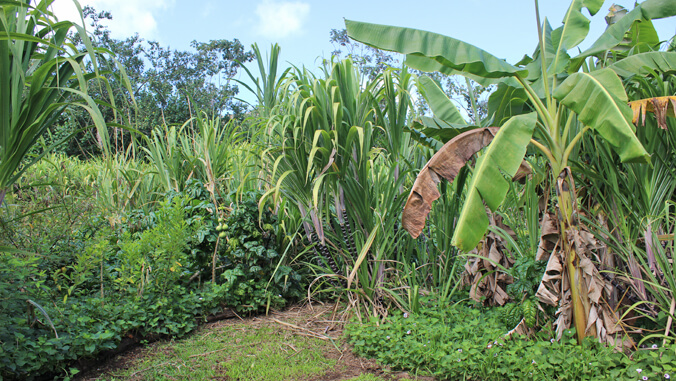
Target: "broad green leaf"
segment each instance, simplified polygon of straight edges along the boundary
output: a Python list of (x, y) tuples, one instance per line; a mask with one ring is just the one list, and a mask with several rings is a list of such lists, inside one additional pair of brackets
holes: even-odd
[(672, 0), (646, 0), (607, 28), (605, 32), (593, 43), (591, 47), (572, 59), (569, 68), (569, 73), (577, 72), (585, 58), (596, 55), (602, 54), (607, 51), (613, 49), (623, 41), (626, 32), (630, 30), (635, 21), (646, 19), (648, 20), (676, 16), (676, 2)]
[(647, 0), (640, 4), (643, 14), (644, 18), (649, 20), (658, 19), (674, 16), (676, 15), (676, 1), (672, 0)]
[(614, 64), (608, 67), (616, 72), (620, 76), (626, 78), (634, 75), (643, 76), (650, 75), (652, 71), (656, 71), (666, 73), (672, 73), (676, 72), (676, 52), (648, 52), (629, 56), (621, 60)]
[[(438, 149), (444, 144), (456, 136), (464, 132), (477, 128), (477, 126), (462, 124), (449, 124), (435, 117), (422, 117), (418, 120), (414, 120), (411, 125), (411, 128), (422, 134), (425, 140), (430, 139), (436, 140), (439, 144), (435, 144), (430, 147)], [(427, 145), (429, 143), (422, 143)]]
[(511, 86), (518, 87), (522, 85), (513, 77), (489, 78), (481, 77), (473, 74), (453, 69), (443, 65), (435, 60), (424, 56), (416, 55), (407, 55), (404, 62), (406, 66), (425, 72), (438, 72), (447, 75), (447, 76), (458, 75), (466, 77), (485, 87), (505, 82)]
[[(548, 20), (546, 18), (543, 23), (542, 33), (543, 35), (545, 52), (544, 56), (549, 76), (554, 69), (550, 68), (556, 55), (558, 48), (558, 40), (555, 47), (554, 41), (552, 39), (552, 28)], [(532, 82), (542, 80), (542, 60), (543, 56), (539, 42), (532, 57), (534, 58), (524, 67), (528, 70), (528, 75), (527, 79)], [(516, 88), (521, 86), (512, 86)], [(544, 96), (544, 94), (539, 94), (540, 96)]]
[(467, 193), (466, 199), (458, 219), (457, 226), (452, 239), (452, 244), (461, 250), (467, 252), (473, 249), (483, 237), (488, 227), (489, 222), (484, 203), (494, 212), (503, 201), (507, 193), (509, 186), (508, 179), (515, 175), (524, 157), (535, 128), (537, 118), (536, 113), (515, 116), (502, 126), (485, 152), (477, 162)]
[(507, 120), (513, 116), (523, 113), (524, 106), (528, 100), (528, 98), (525, 90), (521, 87), (517, 88), (503, 84), (499, 84), (496, 90), (489, 96), (488, 103), (488, 115), (492, 117), (495, 125), (501, 125)]
[(564, 105), (576, 113), (580, 121), (598, 132), (614, 149), (619, 155), (623, 162), (649, 162), (649, 156), (635, 135), (632, 123), (632, 112), (627, 103), (627, 97), (620, 79), (611, 69), (607, 68), (589, 73), (575, 73), (569, 77), (557, 87), (553, 95), (557, 99)]
[(451, 100), (443, 91), (435, 81), (425, 75), (418, 78), (418, 90), (427, 102), (435, 117), (440, 119), (447, 123), (466, 124), (466, 122), (463, 118), (460, 113)]
[(567, 12), (563, 20), (563, 25), (551, 32), (551, 40), (556, 52), (548, 69), (548, 74), (560, 73), (563, 71), (569, 60), (568, 50), (578, 46), (585, 38), (589, 32), (589, 27), (590, 21), (581, 12), (583, 7), (587, 8), (592, 16), (597, 13), (603, 4), (603, 0), (574, 0), (569, 7)]
[(525, 70), (515, 67), (483, 50), (459, 40), (435, 33), (414, 29), (358, 22), (345, 20), (348, 36), (358, 41), (380, 49), (399, 52), (408, 55), (414, 55), (432, 58), (440, 64), (451, 69), (486, 78), (498, 78), (518, 75), (526, 76)]

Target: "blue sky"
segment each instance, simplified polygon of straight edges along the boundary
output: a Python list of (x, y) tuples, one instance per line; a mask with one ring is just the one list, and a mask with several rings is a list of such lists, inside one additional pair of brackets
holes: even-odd
[[(161, 45), (187, 51), (192, 40), (203, 42), (215, 39), (239, 39), (247, 48), (256, 41), (263, 51), (268, 51), (271, 43), (279, 43), (282, 49), (281, 60), (298, 66), (317, 67), (318, 57), (329, 58), (334, 48), (329, 42), (330, 30), (344, 28), (344, 18), (361, 21), (418, 28), (450, 36), (468, 42), (512, 63), (516, 62), (525, 54), (532, 54), (537, 42), (534, 2), (529, 0), (507, 1), (503, 0), (427, 1), (366, 1), (346, 0), (338, 2), (305, 0), (253, 0), (247, 1), (187, 0), (79, 0), (82, 5), (90, 4), (98, 10), (110, 10), (115, 18), (109, 25), (114, 37), (123, 38), (138, 32), (144, 39), (160, 41)], [(559, 0), (540, 0), (540, 17), (549, 19), (553, 27), (559, 26), (570, 2)], [(604, 18), (614, 1), (606, 1), (600, 12), (592, 18), (592, 29), (582, 48), (590, 45), (605, 28)], [(666, 39), (676, 34), (676, 20), (657, 20), (655, 24), (661, 38)], [(55, 11), (60, 18), (74, 19), (72, 0), (55, 0)], [(632, 9), (634, 1), (617, 0), (613, 3)]]

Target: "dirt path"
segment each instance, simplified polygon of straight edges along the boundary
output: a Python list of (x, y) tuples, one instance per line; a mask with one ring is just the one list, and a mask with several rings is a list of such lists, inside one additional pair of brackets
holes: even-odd
[(205, 325), (189, 336), (180, 340), (158, 342), (136, 348), (107, 360), (95, 368), (78, 375), (77, 380), (180, 380), (184, 379), (241, 380), (355, 380), (371, 381), (416, 379), (430, 381), (435, 379), (428, 377), (416, 378), (406, 373), (390, 371), (379, 366), (375, 361), (355, 356), (341, 338), (344, 319), (342, 312), (333, 304), (322, 305), (314, 304), (293, 307), (281, 312), (272, 312), (267, 316), (244, 318), (237, 317)]

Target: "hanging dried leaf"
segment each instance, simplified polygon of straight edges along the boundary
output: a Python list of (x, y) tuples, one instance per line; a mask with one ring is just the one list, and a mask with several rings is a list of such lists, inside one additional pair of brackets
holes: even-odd
[(657, 121), (659, 127), (663, 129), (667, 129), (666, 119), (667, 115), (672, 117), (676, 116), (675, 109), (676, 111), (676, 96), (664, 96), (662, 97), (648, 98), (630, 102), (629, 105), (632, 109), (633, 113), (633, 123), (637, 124), (640, 114), (643, 127), (645, 124), (645, 120), (646, 112), (653, 112)]
[(486, 127), (465, 132), (457, 136), (448, 142), (434, 155), (420, 172), (413, 186), (402, 215), (402, 226), (410, 233), (413, 238), (417, 238), (422, 231), (426, 218), (430, 211), (432, 202), (440, 197), (437, 185), (443, 177), (450, 182), (454, 180), (460, 170), (473, 155), (491, 142), (499, 127)]
[[(467, 262), (464, 267), (465, 271), (462, 275), (461, 285), (471, 285), (469, 295), (471, 299), (484, 304), (484, 305), (497, 306), (505, 305), (510, 299), (509, 295), (505, 291), (506, 287), (514, 281), (511, 275), (499, 270), (499, 266), (503, 268), (511, 268), (515, 261), (509, 256), (503, 254), (506, 252), (504, 239), (493, 232), (489, 232), (477, 247), (476, 249), (469, 253)], [(504, 226), (501, 222), (501, 218), (490, 213), (490, 223), (494, 226)]]
[(557, 218), (555, 214), (547, 211), (543, 216), (540, 227), (541, 234), (537, 252), (536, 255), (536, 260), (547, 260), (554, 249), (559, 237), (559, 228)]

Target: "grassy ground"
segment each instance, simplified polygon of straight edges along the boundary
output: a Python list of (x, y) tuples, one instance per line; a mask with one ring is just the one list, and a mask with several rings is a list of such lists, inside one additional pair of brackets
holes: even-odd
[(229, 320), (207, 325), (185, 339), (155, 343), (132, 351), (110, 360), (99, 369), (80, 375), (77, 379), (84, 380), (257, 380), (263, 381), (296, 380), (342, 380), (363, 381), (408, 380), (413, 378), (403, 373), (396, 374), (385, 371), (372, 361), (355, 357), (341, 339), (340, 323), (330, 306), (320, 307), (297, 307), (271, 316)]

